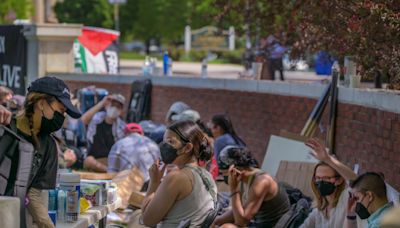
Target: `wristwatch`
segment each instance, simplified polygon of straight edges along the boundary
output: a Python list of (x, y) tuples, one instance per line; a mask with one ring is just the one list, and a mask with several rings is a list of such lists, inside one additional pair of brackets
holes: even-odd
[(348, 215), (345, 217), (349, 220), (356, 220), (356, 216), (354, 215)]

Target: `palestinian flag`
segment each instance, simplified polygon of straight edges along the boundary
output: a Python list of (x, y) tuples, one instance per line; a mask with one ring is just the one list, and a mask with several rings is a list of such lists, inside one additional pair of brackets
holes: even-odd
[(117, 41), (120, 34), (118, 31), (100, 28), (92, 27), (83, 27), (82, 34), (74, 43), (75, 65), (75, 72), (93, 73), (116, 74), (119, 72), (119, 63), (118, 48)]

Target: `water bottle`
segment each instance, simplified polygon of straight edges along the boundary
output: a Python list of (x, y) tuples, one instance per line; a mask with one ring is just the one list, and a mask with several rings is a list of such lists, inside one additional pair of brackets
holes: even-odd
[(158, 75), (159, 73), (159, 71), (157, 69), (157, 60), (158, 62), (157, 58), (153, 58), (152, 64), (153, 72), (154, 75)]
[(151, 68), (150, 58), (147, 56), (146, 56), (144, 64), (142, 68), (143, 74), (145, 76), (147, 76), (151, 74), (151, 71), (150, 66)]
[(49, 201), (48, 206), (48, 210), (51, 211), (56, 211), (57, 209), (57, 191), (54, 189), (48, 191), (48, 198), (49, 196), (48, 203)]
[(57, 216), (57, 190), (53, 189), (48, 191), (48, 214), (52, 221), (54, 225), (55, 226), (56, 226)]
[(174, 75), (173, 74), (173, 66), (172, 68), (173, 62), (171, 58), (169, 58), (168, 63), (168, 71), (167, 75), (170, 76)]
[(207, 60), (205, 59), (203, 59), (201, 67), (201, 78), (206, 78), (207, 76)]
[(58, 206), (57, 211), (58, 220), (62, 222), (66, 221), (65, 220), (66, 201), (66, 192), (63, 190), (59, 190), (58, 193), (57, 202)]
[(169, 56), (167, 51), (165, 51), (163, 57), (163, 70), (164, 76), (168, 76), (169, 70), (169, 63), (170, 61)]
[(332, 68), (331, 73), (332, 71), (332, 77), (335, 73), (336, 74), (337, 80), (337, 85), (339, 85), (340, 79), (339, 81), (340, 77), (339, 79), (340, 75), (340, 66), (338, 62), (339, 61), (335, 61), (333, 64), (331, 70)]

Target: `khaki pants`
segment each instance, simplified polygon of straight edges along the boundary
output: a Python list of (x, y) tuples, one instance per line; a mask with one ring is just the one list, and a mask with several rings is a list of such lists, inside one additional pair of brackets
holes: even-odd
[(30, 188), (28, 192), (29, 203), (27, 208), (32, 217), (33, 221), (38, 227), (43, 228), (53, 228), (55, 227), (50, 218), (48, 215), (48, 208), (43, 204), (43, 200), (41, 194), (42, 191), (38, 189), (32, 188)]

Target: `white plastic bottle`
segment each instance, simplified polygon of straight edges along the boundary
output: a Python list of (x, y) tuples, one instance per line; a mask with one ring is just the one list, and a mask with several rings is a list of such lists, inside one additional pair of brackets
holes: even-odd
[(57, 211), (58, 220), (61, 222), (64, 222), (65, 220), (66, 201), (66, 194), (64, 190), (59, 190), (58, 193), (57, 202), (58, 206)]

